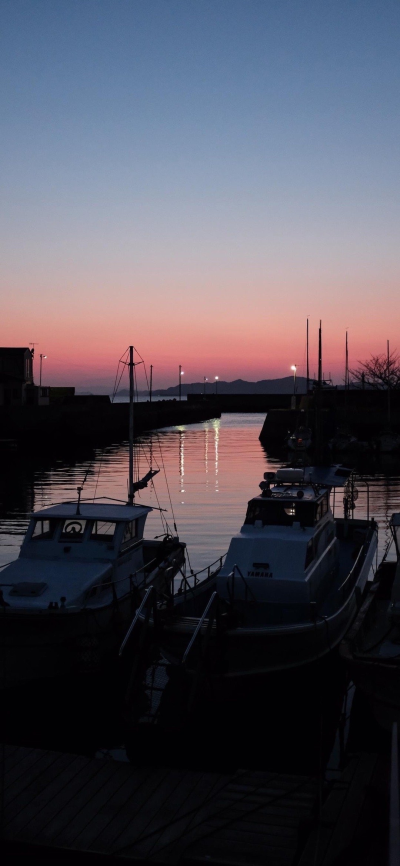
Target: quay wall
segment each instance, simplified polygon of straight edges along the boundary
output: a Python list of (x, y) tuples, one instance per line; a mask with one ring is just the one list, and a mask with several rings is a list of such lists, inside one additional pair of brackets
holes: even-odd
[[(75, 444), (85, 442), (93, 445), (121, 441), (128, 438), (129, 428), (129, 403), (111, 403), (109, 397), (77, 397), (71, 398), (60, 404), (44, 406), (16, 406), (0, 408), (0, 439), (14, 439), (22, 443), (25, 448), (42, 446), (55, 448), (59, 442)], [(134, 435), (164, 427), (185, 424), (196, 423), (220, 416), (218, 405), (172, 400), (135, 403), (134, 420)]]

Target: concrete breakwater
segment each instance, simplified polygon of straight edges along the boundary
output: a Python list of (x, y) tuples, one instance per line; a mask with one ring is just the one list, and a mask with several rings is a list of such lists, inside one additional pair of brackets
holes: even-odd
[[(24, 406), (2, 407), (0, 411), (0, 439), (15, 439), (23, 444), (24, 449), (35, 448), (42, 446), (55, 448), (58, 442), (76, 444), (83, 441), (94, 445), (128, 439), (129, 409), (128, 403), (111, 403), (109, 397), (85, 396), (76, 396), (60, 404), (45, 406)], [(134, 422), (134, 434), (169, 426), (194, 423), (220, 416), (220, 411), (216, 405), (208, 405), (202, 402), (189, 404), (185, 401), (168, 400), (151, 403), (135, 403)]]

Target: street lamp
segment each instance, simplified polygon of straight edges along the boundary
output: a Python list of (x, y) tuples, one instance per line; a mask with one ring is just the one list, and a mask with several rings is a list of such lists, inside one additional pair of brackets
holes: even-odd
[(206, 390), (206, 383), (208, 380), (208, 378), (204, 376), (203, 395), (204, 394), (205, 396)]
[(40, 354), (40, 377), (39, 375), (40, 381), (40, 388), (42, 384), (42, 363), (43, 359), (45, 359), (48, 357), (44, 354)]
[(297, 365), (293, 365), (292, 364), (291, 369), (293, 372), (293, 395), (297, 394), (296, 393), (296, 377)]
[(219, 377), (217, 376), (215, 376), (215, 393), (217, 396), (217, 389)]
[(181, 401), (181, 378), (184, 374), (184, 370), (183, 372), (182, 369), (181, 365), (179, 365), (179, 382), (178, 380), (179, 388), (179, 401)]

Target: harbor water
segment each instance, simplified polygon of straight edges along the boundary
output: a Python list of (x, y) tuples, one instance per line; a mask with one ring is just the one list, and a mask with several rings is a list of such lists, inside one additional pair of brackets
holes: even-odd
[[(282, 465), (282, 459), (267, 454), (258, 438), (264, 419), (264, 414), (224, 414), (221, 418), (186, 426), (168, 428), (142, 436), (135, 445), (135, 463), (137, 476), (145, 475), (150, 466), (160, 470), (152, 485), (136, 494), (136, 501), (154, 507), (146, 523), (146, 536), (151, 537), (163, 533), (166, 522), (172, 533), (176, 525), (179, 536), (187, 545), (191, 566), (196, 571), (205, 567), (226, 552), (231, 537), (242, 525), (248, 500), (257, 493), (265, 471), (274, 471)], [(108, 446), (102, 450), (77, 452), (72, 448), (48, 464), (42, 455), (37, 462), (18, 453), (1, 456), (0, 489), (0, 565), (16, 558), (27, 526), (30, 512), (57, 502), (77, 499), (77, 487), (84, 483), (82, 498), (90, 501), (95, 497), (109, 497), (125, 501), (127, 496), (128, 446), (126, 442)], [(387, 526), (391, 514), (400, 508), (400, 465), (390, 461), (363, 467), (365, 481), (357, 482), (358, 494), (354, 516), (366, 518), (369, 498), (369, 515), (377, 520), (379, 527), (379, 555), (383, 553), (389, 536)], [(342, 515), (342, 491), (338, 490), (335, 496), (336, 516)]]

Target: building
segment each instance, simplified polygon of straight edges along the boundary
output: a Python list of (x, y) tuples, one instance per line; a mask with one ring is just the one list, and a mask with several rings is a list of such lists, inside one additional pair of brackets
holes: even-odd
[(18, 348), (0, 347), (0, 406), (22, 405), (35, 402), (35, 390), (33, 380), (33, 358), (34, 352), (28, 348)]

